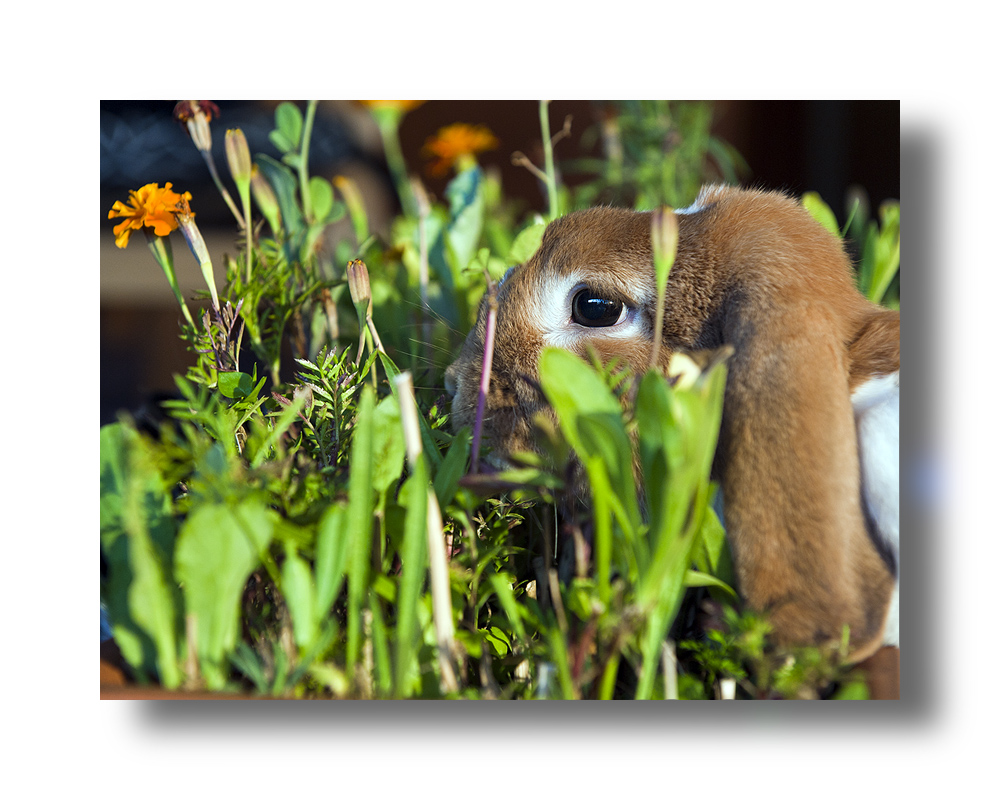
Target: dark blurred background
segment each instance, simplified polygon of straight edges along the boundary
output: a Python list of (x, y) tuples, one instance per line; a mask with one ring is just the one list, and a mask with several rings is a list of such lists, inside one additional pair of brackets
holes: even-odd
[[(178, 337), (179, 310), (164, 277), (140, 237), (124, 250), (116, 249), (108, 212), (115, 200), (127, 201), (128, 191), (149, 183), (172, 183), (175, 190), (192, 192), (197, 218), (220, 276), (223, 252), (235, 255), (236, 224), (209, 177), (205, 163), (183, 129), (171, 118), (175, 101), (102, 101), (101, 106), (101, 424), (113, 421), (119, 409), (134, 410), (156, 393), (174, 390), (173, 373), (184, 373), (192, 360)], [(866, 190), (873, 214), (883, 200), (900, 198), (899, 101), (718, 101), (714, 103), (713, 133), (739, 151), (750, 169), (743, 183), (797, 194), (817, 190), (844, 223), (846, 197), (851, 186)], [(446, 180), (429, 178), (421, 151), (426, 140), (445, 125), (456, 122), (487, 125), (500, 141), (499, 148), (481, 155), (480, 164), (500, 170), (505, 195), (519, 199), (526, 209), (545, 210), (546, 200), (538, 182), (525, 168), (511, 165), (510, 154), (521, 150), (541, 165), (538, 101), (428, 101), (407, 114), (401, 126), (402, 147), (410, 171), (419, 171), (431, 193), (441, 197)], [(359, 183), (374, 231), (384, 234), (398, 209), (382, 154), (378, 133), (367, 109), (344, 100), (319, 103), (311, 147), (311, 173), (328, 177), (346, 174)], [(212, 123), (214, 156), (224, 181), (228, 181), (223, 144), (225, 129), (239, 127), (247, 135), (251, 152), (280, 156), (268, 139), (277, 101), (215, 101), (222, 115)], [(572, 116), (571, 135), (556, 146), (557, 161), (595, 155), (596, 149), (584, 148), (585, 132), (596, 124), (599, 107), (588, 101), (552, 101), (550, 107), (552, 133), (560, 129), (566, 116)], [(172, 237), (179, 282), (187, 298), (204, 285), (195, 262), (180, 237)]]

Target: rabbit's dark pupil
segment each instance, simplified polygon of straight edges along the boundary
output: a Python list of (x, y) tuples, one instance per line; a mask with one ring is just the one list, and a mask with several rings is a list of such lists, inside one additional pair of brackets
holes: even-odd
[(583, 288), (574, 296), (572, 304), (572, 318), (575, 323), (589, 327), (605, 327), (613, 325), (620, 319), (623, 305), (621, 301), (608, 299), (593, 295), (590, 289)]

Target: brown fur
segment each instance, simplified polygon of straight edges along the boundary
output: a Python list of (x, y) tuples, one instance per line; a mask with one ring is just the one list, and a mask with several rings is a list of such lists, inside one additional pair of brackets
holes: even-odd
[[(752, 607), (770, 612), (778, 644), (811, 644), (838, 639), (844, 624), (850, 625), (854, 659), (863, 659), (878, 649), (895, 579), (867, 534), (860, 495), (859, 463), (850, 391), (869, 377), (899, 369), (899, 315), (870, 304), (854, 287), (850, 263), (839, 241), (824, 230), (797, 202), (779, 194), (714, 186), (702, 193), (700, 212), (678, 215), (680, 248), (667, 285), (660, 363), (665, 366), (674, 352), (733, 346), (715, 469), (724, 495), (725, 523), (733, 551), (741, 593)], [(544, 343), (539, 326), (539, 298), (548, 279), (583, 272), (588, 285), (619, 293), (641, 310), (645, 334), (627, 340), (610, 338), (601, 328), (567, 346), (583, 355), (587, 342), (606, 360), (617, 356), (638, 370), (649, 363), (655, 306), (649, 213), (597, 207), (550, 223), (536, 256), (511, 272), (500, 287), (492, 382), (487, 400), (487, 437), (500, 455), (532, 447), (531, 418), (546, 405), (537, 387), (537, 360)], [(484, 310), (447, 377), (455, 393), (453, 417), (455, 428), (472, 424), (477, 398), (486, 314)]]

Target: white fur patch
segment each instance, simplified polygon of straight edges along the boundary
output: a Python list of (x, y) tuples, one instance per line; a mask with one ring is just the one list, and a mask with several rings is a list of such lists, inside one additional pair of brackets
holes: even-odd
[(680, 209), (675, 209), (674, 212), (676, 214), (686, 214), (684, 215), (694, 214), (704, 209), (704, 206), (700, 205), (697, 201), (690, 206)]
[(852, 396), (857, 432), (863, 497), (879, 538), (892, 554), (896, 565), (896, 587), (886, 625), (885, 644), (899, 645), (898, 611), (899, 555), (899, 372), (873, 378), (856, 389)]

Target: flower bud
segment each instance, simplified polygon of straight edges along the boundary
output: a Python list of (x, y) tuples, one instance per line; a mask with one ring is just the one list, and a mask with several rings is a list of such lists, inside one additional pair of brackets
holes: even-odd
[(273, 188), (255, 163), (251, 168), (250, 181), (250, 187), (255, 201), (271, 227), (273, 233), (277, 233), (281, 225), (281, 214), (279, 204)]
[(220, 306), (210, 254), (198, 227), (194, 221), (194, 213), (190, 211), (189, 205), (185, 197), (178, 205), (176, 217), (181, 231), (185, 238), (192, 253), (198, 262), (211, 295), (214, 307), (218, 310)]
[(347, 278), (352, 301), (359, 310), (359, 314), (366, 313), (371, 309), (372, 302), (369, 275), (365, 263), (361, 260), (355, 260), (350, 262), (347, 268)]
[(670, 270), (675, 259), (678, 245), (678, 225), (675, 213), (668, 207), (661, 207), (653, 211), (652, 218), (651, 232), (654, 263), (658, 293), (662, 294), (665, 288)]
[(225, 140), (225, 148), (227, 160), (232, 177), (242, 193), (245, 189), (251, 178), (252, 163), (249, 149), (245, 135), (240, 129), (231, 129), (226, 131)]

